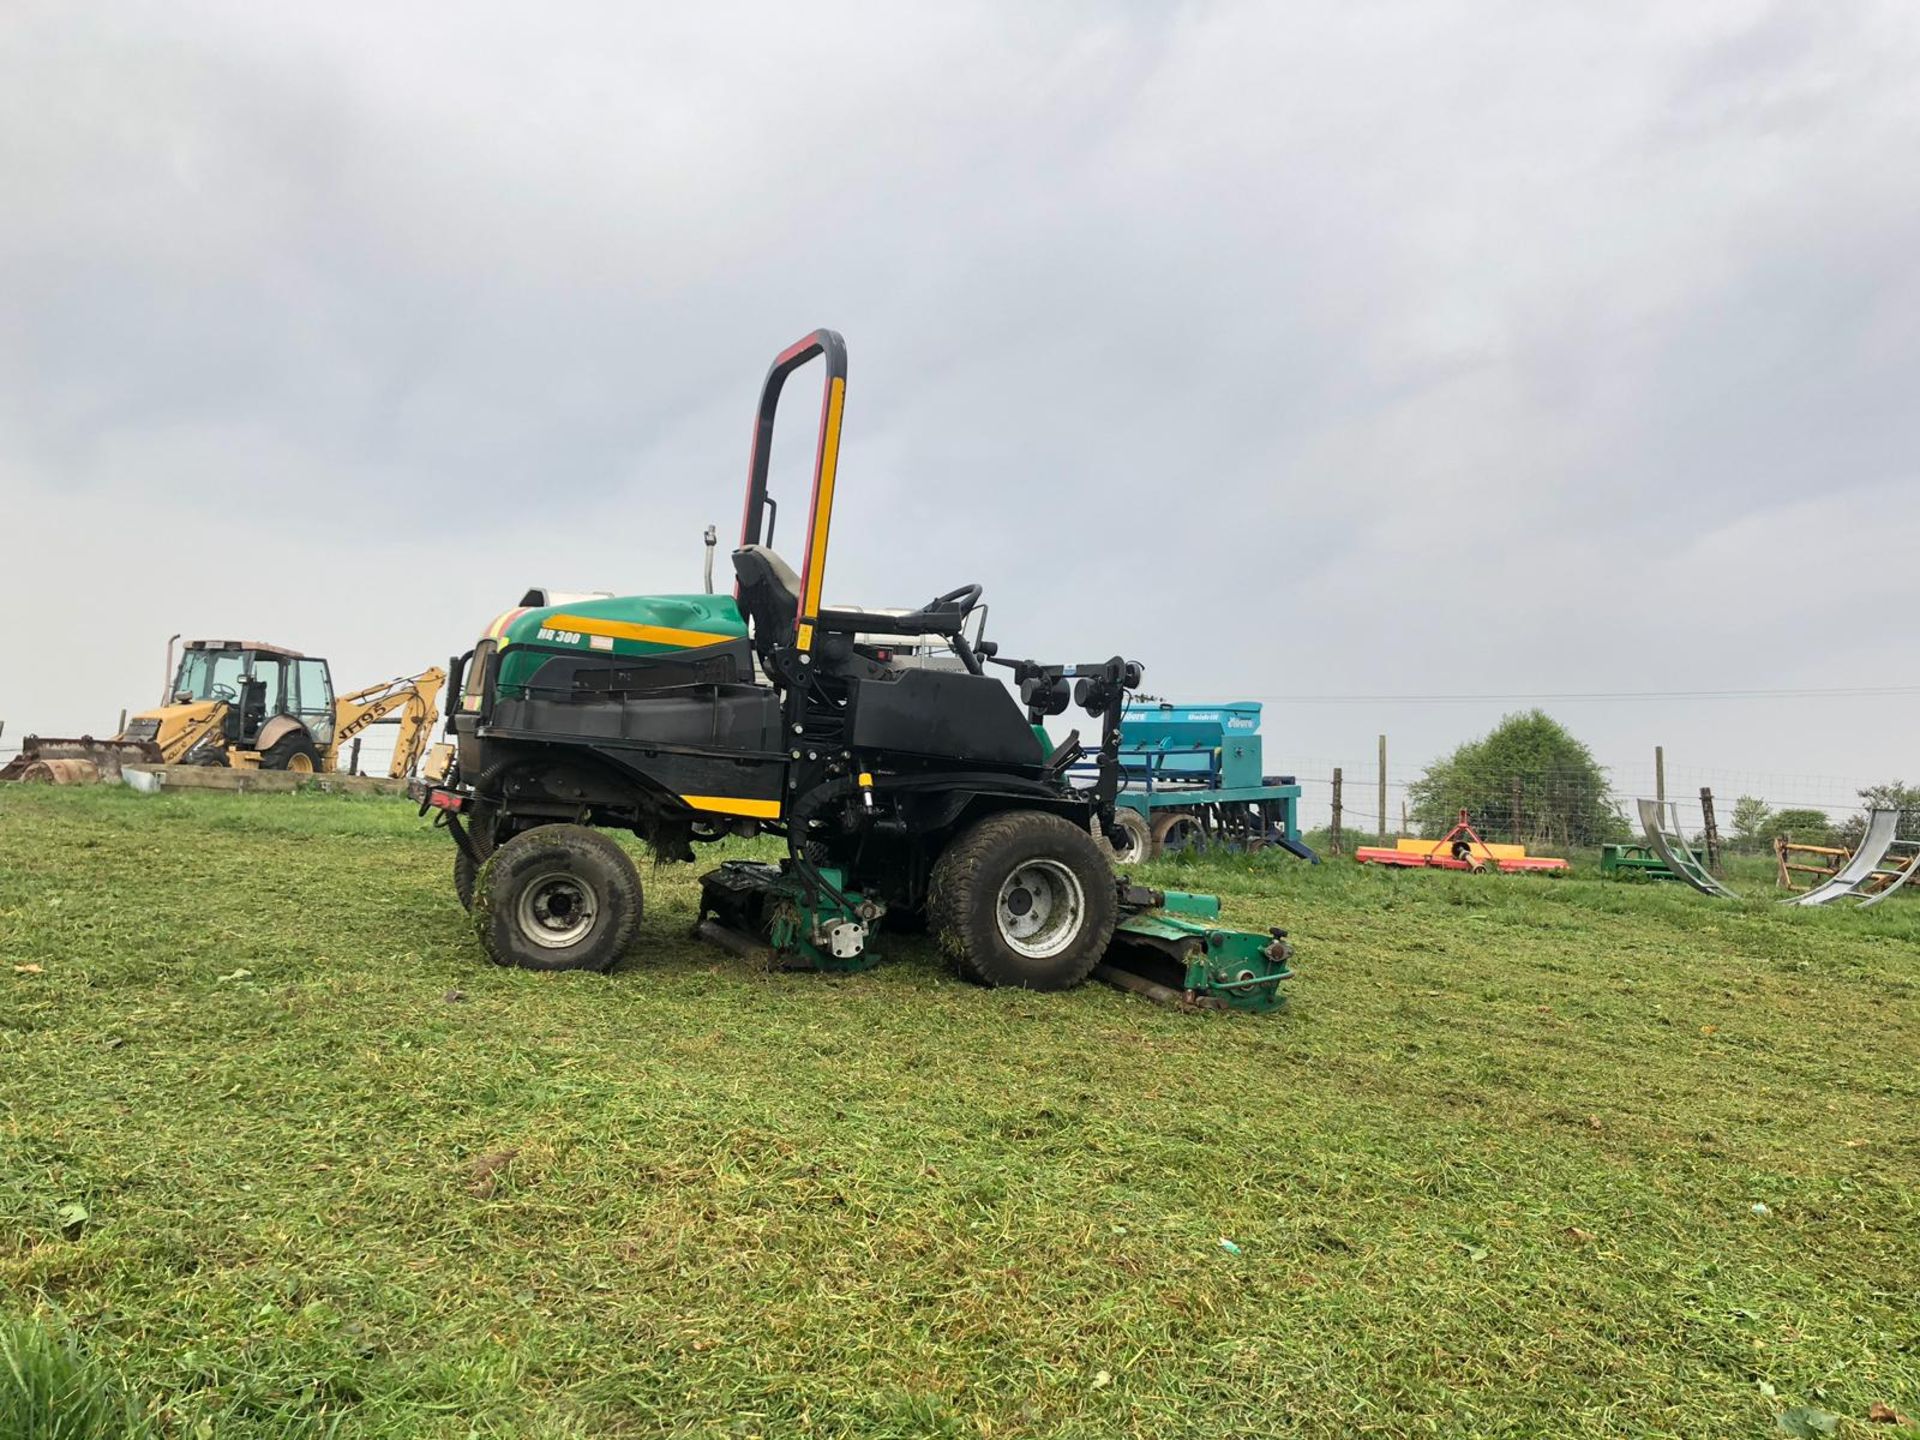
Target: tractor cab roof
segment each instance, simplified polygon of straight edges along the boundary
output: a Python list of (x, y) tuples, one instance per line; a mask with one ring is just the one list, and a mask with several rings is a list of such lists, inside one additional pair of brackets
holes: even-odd
[(189, 651), (218, 651), (250, 652), (292, 659), (306, 658), (303, 652), (263, 642), (248, 640), (222, 640), (202, 639), (188, 642), (185, 648)]

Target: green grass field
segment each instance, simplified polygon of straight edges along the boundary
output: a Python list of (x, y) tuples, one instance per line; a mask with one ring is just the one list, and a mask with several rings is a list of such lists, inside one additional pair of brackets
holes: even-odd
[[(1837, 1414), (1839, 1434), (1900, 1434), (1864, 1418), (1875, 1401), (1920, 1414), (1920, 903), (1838, 914), (1713, 902), (1678, 887), (1234, 861), (1161, 868), (1160, 881), (1223, 893), (1229, 923), (1289, 926), (1299, 951), (1289, 1010), (1266, 1018), (1174, 1013), (1098, 985), (1054, 997), (982, 990), (949, 977), (921, 938), (890, 941), (890, 964), (855, 978), (764, 972), (690, 942), (694, 869), (649, 870), (644, 947), (611, 975), (538, 976), (485, 966), (450, 891), (451, 844), (401, 802), (320, 797), (160, 796), (12, 787), (0, 792), (0, 1298), (29, 1361), (0, 1369), (0, 1434), (310, 1436), (1765, 1436), (1799, 1406)], [(127, 1403), (58, 1432), (26, 1430), (27, 1390), (70, 1338)]]

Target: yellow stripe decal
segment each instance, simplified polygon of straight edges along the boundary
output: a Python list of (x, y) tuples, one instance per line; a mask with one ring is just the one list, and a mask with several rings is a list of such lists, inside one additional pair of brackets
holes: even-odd
[[(822, 438), (818, 486), (811, 522), (805, 589), (800, 610), (801, 617), (812, 617), (818, 614), (823, 583), (832, 510), (845, 387), (843, 379), (832, 380), (825, 433)], [(797, 647), (805, 652), (811, 648), (813, 626), (802, 623), (796, 638)]]
[(736, 637), (715, 633), (565, 614), (558, 614), (543, 621), (544, 627), (598, 636), (686, 648), (696, 648), (727, 643)]
[(683, 795), (682, 800), (694, 809), (757, 818), (778, 819), (780, 814), (780, 801), (738, 797)]

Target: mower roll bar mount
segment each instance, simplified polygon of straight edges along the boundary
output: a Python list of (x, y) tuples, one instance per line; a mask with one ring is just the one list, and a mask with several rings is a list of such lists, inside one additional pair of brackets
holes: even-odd
[(848, 368), (845, 342), (837, 332), (822, 328), (787, 347), (775, 357), (764, 380), (756, 415), (740, 541), (741, 546), (765, 544), (771, 539), (770, 531), (763, 540), (763, 518), (777, 511), (767, 493), (775, 420), (782, 389), (792, 373), (817, 357), (824, 357), (825, 367), (812, 490), (799, 572), (801, 584), (797, 616), (800, 649), (809, 649), (823, 580)]
[(848, 365), (845, 342), (837, 332), (823, 327), (782, 350), (772, 362), (764, 380), (755, 420), (740, 545), (770, 545), (779, 505), (768, 493), (774, 427), (781, 394), (790, 375), (816, 358), (824, 357), (825, 367), (812, 489), (799, 570), (800, 589), (795, 620), (799, 649), (810, 649), (813, 631), (957, 635), (982, 594), (979, 584), (966, 585), (935, 598), (922, 611), (901, 618), (825, 610), (820, 603), (831, 520)]

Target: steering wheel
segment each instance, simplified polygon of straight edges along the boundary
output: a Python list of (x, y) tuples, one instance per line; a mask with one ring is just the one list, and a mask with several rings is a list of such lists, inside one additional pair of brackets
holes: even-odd
[(237, 691), (232, 687), (223, 683), (216, 683), (210, 687), (208, 698), (227, 703), (237, 702)]
[(970, 613), (978, 604), (983, 594), (983, 587), (977, 583), (960, 587), (937, 597), (923, 607), (923, 611), (934, 611), (952, 607), (958, 608), (963, 616)]

